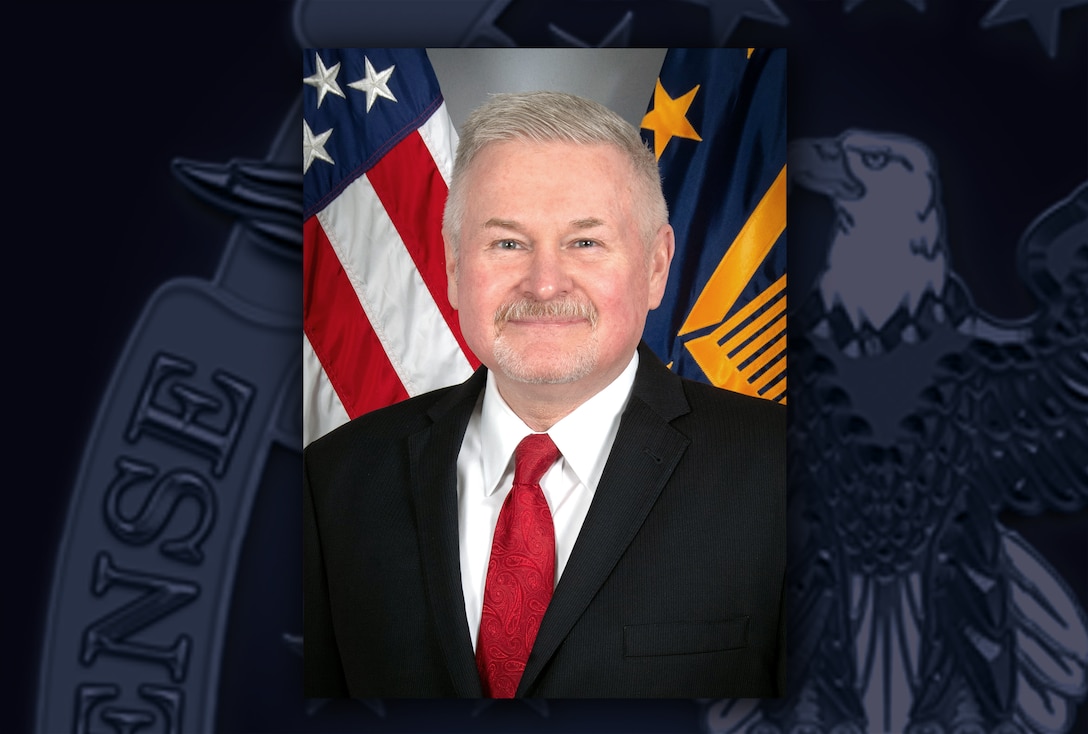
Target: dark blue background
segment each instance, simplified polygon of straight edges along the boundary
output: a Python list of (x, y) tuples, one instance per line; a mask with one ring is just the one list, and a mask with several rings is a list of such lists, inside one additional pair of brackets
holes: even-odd
[(7, 355), (9, 460), (18, 470), (7, 480), (4, 543), (9, 582), (5, 584), (4, 704), (0, 730), (26, 732), (34, 727), (39, 657), (54, 561), (81, 458), (106, 388), (130, 332), (155, 288), (176, 277), (212, 278), (233, 220), (191, 196), (170, 173), (170, 161), (178, 156), (221, 163), (235, 157), (264, 158), (299, 88), (299, 56), (290, 21), (290, 3), (17, 3), (7, 7), (5, 65), (20, 81), (12, 84), (7, 102), (7, 214), (5, 311), (9, 328)]
[[(9, 324), (7, 420), (13, 440), (4, 540), (9, 579), (5, 595), (5, 666), (10, 674), (0, 729), (22, 732), (33, 728), (38, 661), (53, 564), (81, 454), (124, 342), (152, 292), (177, 276), (212, 277), (232, 220), (189, 195), (170, 174), (170, 161), (178, 156), (215, 162), (264, 156), (299, 90), (301, 63), (291, 23), (292, 3), (256, 3), (52, 3), (9, 8), (7, 70), (9, 220), (6, 303)], [(1016, 277), (1014, 247), (1029, 222), (1088, 178), (1088, 59), (1085, 46), (1088, 6), (1064, 11), (1057, 56), (1051, 59), (1025, 21), (983, 30), (978, 21), (992, 3), (928, 0), (923, 14), (902, 0), (865, 0), (850, 14), (832, 0), (777, 2), (791, 22), (787, 27), (742, 20), (730, 40), (735, 45), (787, 45), (790, 49), (790, 137), (834, 136), (851, 126), (907, 134), (931, 146), (940, 166), (953, 263), (982, 307), (1002, 317), (1026, 314), (1034, 305)], [(476, 712), (469, 701), (429, 705), (387, 702), (383, 715), (358, 703), (328, 708), (307, 718), (293, 674), (280, 674), (285, 648), (263, 643), (280, 628), (242, 630), (234, 619), (223, 668), (232, 678), (220, 710), (220, 727), (228, 731), (296, 731), (316, 722), (329, 729), (364, 724), (391, 731), (499, 729), (698, 730), (697, 708), (687, 701), (651, 704), (556, 702), (546, 717), (520, 703)], [(631, 45), (713, 44), (700, 9), (689, 4), (600, 2), (553, 2), (549, 13), (517, 1), (499, 25), (517, 44), (549, 43), (548, 21), (592, 43), (605, 35), (626, 8), (635, 12)], [(283, 499), (299, 463), (294, 452), (275, 450), (269, 463), (243, 560), (245, 564), (293, 564), (291, 498)], [(1088, 512), (1071, 515), (1005, 519), (1057, 567), (1084, 607), (1088, 605)], [(790, 265), (792, 288), (811, 279), (824, 256), (824, 203), (801, 196), (790, 202)], [(238, 618), (294, 603), (294, 592), (271, 575), (242, 575), (236, 590)], [(421, 26), (419, 44), (441, 44), (444, 29)], [(360, 22), (359, 42), (381, 35), (380, 21)]]

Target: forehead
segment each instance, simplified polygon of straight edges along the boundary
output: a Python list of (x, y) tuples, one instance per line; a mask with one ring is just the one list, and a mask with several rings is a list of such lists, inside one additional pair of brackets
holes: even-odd
[(517, 219), (523, 216), (537, 215), (547, 220), (557, 216), (569, 218), (597, 217), (605, 220), (627, 218), (633, 199), (633, 175), (630, 163), (616, 146), (609, 144), (584, 144), (569, 142), (544, 142), (515, 140), (492, 143), (481, 149), (472, 163), (463, 182), (468, 224), (495, 216)]
[(638, 197), (633, 166), (625, 152), (614, 144), (510, 140), (490, 143), (480, 150), (464, 173), (459, 194), (462, 202), (459, 231), (463, 237), (472, 237), (490, 231), (488, 223), (501, 222), (516, 223), (519, 230), (573, 226), (575, 222), (596, 221), (598, 226), (618, 237), (638, 237)]

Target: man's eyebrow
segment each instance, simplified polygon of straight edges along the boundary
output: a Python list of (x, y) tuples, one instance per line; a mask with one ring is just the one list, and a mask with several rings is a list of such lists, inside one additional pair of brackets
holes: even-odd
[(517, 222), (513, 220), (509, 220), (498, 218), (490, 218), (483, 225), (484, 228), (495, 228), (508, 229), (520, 232), (524, 232), (523, 227)]
[[(499, 218), (491, 218), (483, 223), (483, 228), (496, 228), (507, 229), (519, 232), (525, 232), (524, 228), (518, 221)], [(597, 227), (604, 226), (605, 222), (601, 219), (594, 217), (587, 217), (570, 221), (571, 228), (580, 229), (587, 229)]]

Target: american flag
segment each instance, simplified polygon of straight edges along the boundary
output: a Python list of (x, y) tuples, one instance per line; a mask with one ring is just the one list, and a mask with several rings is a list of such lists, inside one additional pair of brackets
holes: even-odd
[(419, 49), (307, 49), (304, 53), (304, 215), (304, 345), (304, 444), (308, 443), (354, 417), (405, 398), (465, 380), (480, 365), (462, 338), (456, 314), (448, 302), (441, 223), (457, 138), (426, 51)]

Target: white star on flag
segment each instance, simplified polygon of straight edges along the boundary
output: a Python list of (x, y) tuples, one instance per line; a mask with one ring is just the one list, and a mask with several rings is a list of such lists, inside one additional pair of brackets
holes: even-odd
[(303, 140), (304, 166), (304, 173), (307, 172), (314, 159), (319, 159), (334, 165), (336, 164), (323, 147), (332, 133), (332, 128), (315, 136), (307, 123), (304, 119)]
[(389, 89), (388, 81), (395, 68), (395, 64), (380, 72), (376, 72), (368, 57), (364, 57), (366, 73), (363, 79), (348, 84), (349, 87), (365, 92), (367, 97), (366, 111), (369, 112), (378, 95), (397, 103), (396, 98)]
[(317, 91), (317, 106), (319, 109), (326, 95), (330, 92), (341, 97), (346, 98), (336, 79), (341, 63), (337, 63), (330, 68), (326, 68), (319, 54), (315, 54), (316, 60), (316, 70), (314, 74), (303, 79), (304, 83), (315, 87)]

